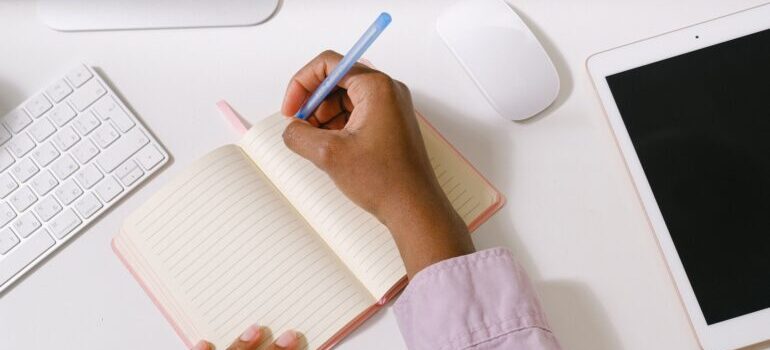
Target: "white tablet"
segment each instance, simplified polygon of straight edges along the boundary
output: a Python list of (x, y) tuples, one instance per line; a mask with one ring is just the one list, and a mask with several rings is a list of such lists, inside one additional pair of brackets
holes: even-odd
[(587, 65), (626, 163), (700, 343), (706, 349), (733, 349), (770, 339), (770, 4), (728, 16), (594, 55), (588, 59)]

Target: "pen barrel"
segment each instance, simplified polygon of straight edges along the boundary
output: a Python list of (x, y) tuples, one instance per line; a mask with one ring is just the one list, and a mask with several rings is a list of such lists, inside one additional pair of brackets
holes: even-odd
[(313, 112), (361, 57), (364, 53), (384, 30), (392, 20), (391, 16), (387, 13), (383, 11), (346, 54), (319, 86), (305, 103), (297, 114), (297, 117), (304, 120), (308, 118)]

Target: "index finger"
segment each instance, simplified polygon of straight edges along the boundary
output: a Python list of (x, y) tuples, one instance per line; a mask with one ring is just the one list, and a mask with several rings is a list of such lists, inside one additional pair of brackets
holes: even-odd
[[(284, 115), (291, 116), (297, 113), (306, 99), (310, 96), (337, 65), (342, 60), (343, 56), (336, 52), (328, 50), (318, 55), (297, 72), (292, 78), (287, 88), (281, 110)], [(360, 63), (355, 63), (349, 72), (338, 82), (338, 87), (348, 89), (351, 83), (351, 80), (366, 73), (376, 72), (376, 71)]]

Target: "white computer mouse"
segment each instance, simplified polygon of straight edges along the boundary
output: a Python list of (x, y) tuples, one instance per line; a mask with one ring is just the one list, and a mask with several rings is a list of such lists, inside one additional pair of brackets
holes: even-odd
[(437, 19), (437, 32), (474, 81), (491, 105), (502, 117), (512, 120), (522, 120), (534, 116), (549, 106), (556, 99), (560, 86), (560, 81), (555, 67), (542, 46), (521, 18), (502, 0), (462, 0), (452, 6)]

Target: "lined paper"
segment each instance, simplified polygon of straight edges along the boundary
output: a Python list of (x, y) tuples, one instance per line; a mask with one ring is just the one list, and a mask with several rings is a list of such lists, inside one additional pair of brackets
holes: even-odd
[(192, 342), (206, 338), (223, 349), (247, 327), (255, 322), (268, 326), (276, 335), (287, 329), (300, 329), (306, 340), (305, 348), (315, 349), (351, 320), (375, 302), (368, 291), (267, 179), (238, 146), (227, 146), (214, 151), (198, 161), (130, 216), (125, 225), (121, 244), (127, 246), (147, 284), (152, 285), (156, 297), (166, 308)]
[(442, 188), (455, 209), (467, 224), (470, 224), (498, 201), (498, 194), (472, 167), (469, 163), (465, 160), (446, 143), (437, 132), (420, 119), (420, 128), (432, 166)]
[[(394, 241), (387, 228), (371, 215), (351, 202), (334, 184), (329, 177), (310, 162), (293, 153), (283, 144), (282, 133), (288, 121), (277, 113), (254, 125), (241, 141), (240, 145), (285, 196), (370, 291), (377, 298), (381, 297), (400, 279), (406, 275), (406, 271)], [(437, 176), (449, 198), (462, 217), (469, 223), (496, 201), (496, 195), (489, 185), (432, 130), (425, 125), (421, 125), (428, 153)]]
[(287, 122), (279, 113), (254, 125), (242, 139), (240, 145), (288, 200), (305, 217), (307, 221), (335, 252), (376, 298), (380, 298), (401, 278), (406, 274), (404, 266), (396, 246), (387, 228), (371, 215), (345, 197), (326, 174), (307, 161), (286, 148), (281, 136)]

